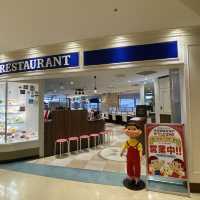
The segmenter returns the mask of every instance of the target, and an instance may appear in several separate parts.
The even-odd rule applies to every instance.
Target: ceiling
[[[124,93],[135,92],[139,92],[140,86],[145,81],[150,81],[154,78],[167,75],[169,74],[169,70],[163,67],[163,69],[151,68],[151,71],[145,70],[146,74],[150,75],[139,75],[136,73],[144,72],[144,70],[138,69],[137,70],[132,68],[116,70],[110,70],[94,72],[84,73],[77,75],[69,76],[68,74],[66,78],[56,79],[49,79],[45,80],[45,95],[58,95],[62,94],[67,95],[75,95],[75,89],[82,88],[84,89],[86,95],[94,95],[95,80],[93,76],[96,76],[96,85],[98,94],[107,93],[123,92]],[[152,71],[157,72],[152,74],[148,74]]]
[[[200,25],[200,8],[200,0],[100,0],[59,0],[55,1],[51,0],[1,0],[0,13],[0,22],[1,26],[0,37],[0,53],[10,51],[49,44],[99,37],[116,34],[122,34],[164,29]]]

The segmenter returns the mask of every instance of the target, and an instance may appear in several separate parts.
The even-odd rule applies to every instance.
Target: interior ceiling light
[[[60,83],[60,89],[63,90],[64,90],[64,86],[63,83]]]
[[[96,80],[96,76],[94,76],[94,93],[96,94],[97,93]]]
[[[83,88],[79,88],[75,89],[75,95],[84,95],[85,93]]]

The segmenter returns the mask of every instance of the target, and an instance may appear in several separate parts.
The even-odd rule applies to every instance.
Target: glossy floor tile
[[[16,172],[4,170],[0,170],[0,200],[56,200],[68,199],[77,200],[81,199],[82,200],[164,200],[187,200],[187,197],[177,196],[173,195],[147,191],[146,190],[138,191],[134,191],[128,190],[123,187],[103,185],[70,181],[66,180],[52,178],[33,175]],[[192,200],[200,200],[200,194],[192,194]]]
[[[11,173],[17,174],[21,171],[24,177],[29,177],[30,174],[35,177],[39,175],[42,180],[48,178],[52,180],[60,179],[60,181],[68,181],[68,183],[78,184],[89,183],[97,187],[101,186],[106,189],[110,186],[117,186],[123,188],[123,191],[130,192],[124,188],[122,183],[125,176],[126,170],[126,166],[125,159],[120,157],[120,150],[122,145],[127,138],[124,133],[123,135],[122,126],[110,124],[107,124],[107,127],[112,128],[114,133],[111,144],[107,144],[96,149],[90,149],[90,151],[83,151],[76,154],[66,155],[62,158],[58,158],[54,156],[33,160],[26,162],[19,162],[0,165],[0,168],[6,170],[11,170],[10,172],[4,171],[0,171],[0,177],[6,173],[13,174]],[[154,194],[156,198],[157,196],[153,193],[149,193],[144,190],[141,192],[135,192],[131,191],[135,196],[131,199],[137,199],[139,194],[145,191],[146,196],[141,196],[141,199],[152,199]],[[162,187],[167,190],[172,191],[181,190],[175,186],[173,186],[164,184]],[[145,179],[144,175],[146,171],[145,157],[142,160],[142,177],[144,181]],[[152,188],[160,188],[161,186],[159,183],[156,187],[155,183],[152,183]],[[95,196],[94,199],[101,199],[102,195],[98,192],[100,196]],[[113,199],[117,197],[110,194],[109,199]],[[120,199],[126,199],[126,192],[122,198]],[[69,181],[74,181],[78,183],[76,183]],[[1,193],[1,184],[0,186],[0,191]],[[165,195],[166,199],[169,197]],[[70,198],[74,199],[71,195]],[[22,200],[22,197],[18,198]],[[2,189],[3,190],[8,190],[7,189]],[[169,196],[170,198],[174,196]],[[199,197],[197,195],[197,200]],[[160,196],[157,198],[160,199]]]
[[[104,171],[117,172],[121,173],[122,171],[124,174],[124,170],[126,165],[126,161],[125,157],[123,158],[120,157],[120,153],[122,146],[123,143],[127,140],[127,136],[123,133],[123,130],[124,126],[114,124],[110,123],[106,123],[106,129],[112,129],[113,133],[114,133],[110,144],[101,145],[96,149],[92,149],[80,152],[77,154],[70,154],[68,157],[67,153],[63,158],[59,158],[55,156],[54,156],[28,161],[30,163],[49,165],[56,166],[70,167],[71,168],[86,169]],[[143,165],[142,170],[142,175],[145,175],[146,172],[145,167],[145,158],[143,158],[142,165]]]
[[[23,162],[16,162],[14,163],[2,164],[0,167],[2,169],[14,171],[21,172],[29,174],[38,175],[46,177],[57,178],[66,180],[70,180],[83,182],[90,183],[102,184],[118,186],[123,186],[122,182],[126,174],[122,173],[116,172],[111,172],[98,170],[94,170],[94,167],[99,165],[94,165],[94,164],[88,167],[89,168],[93,168],[92,170],[90,169],[85,169],[71,168],[59,166],[46,165],[40,164],[31,163]]]

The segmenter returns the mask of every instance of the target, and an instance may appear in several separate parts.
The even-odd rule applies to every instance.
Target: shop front
[[[115,124],[123,126],[129,122],[136,120],[136,117],[143,117],[141,108],[145,108],[146,114],[144,122],[140,121],[143,132],[145,123],[177,123],[185,125],[185,135],[188,170],[191,187],[194,191],[200,182],[200,162],[194,157],[198,149],[198,140],[196,140],[198,127],[198,110],[200,110],[197,100],[199,96],[196,91],[198,83],[197,75],[200,70],[196,67],[200,62],[198,53],[200,49],[198,45],[199,39],[197,35],[198,30],[169,30],[165,32],[145,33],[138,35],[116,36],[105,38],[54,45],[8,53],[8,60],[1,60],[0,67],[1,82],[0,99],[0,153],[2,162],[24,158],[37,156],[41,157],[54,155],[56,150],[62,153],[59,147],[55,148],[55,141],[62,138],[72,138],[72,147],[66,146],[66,152],[87,148],[88,144],[73,143],[75,138],[93,134],[95,139],[96,133],[105,131],[107,124]],[[145,147],[145,133],[140,140]],[[91,144],[96,147],[96,139]],[[119,143],[118,138],[113,136],[118,139],[114,142]],[[102,137],[98,139],[103,142]],[[68,86],[64,85],[68,81]],[[67,87],[67,96],[65,90]]]

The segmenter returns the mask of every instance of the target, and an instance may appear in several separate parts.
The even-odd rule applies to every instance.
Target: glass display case
[[[0,144],[5,143],[5,120],[6,116],[5,109],[5,101],[6,95],[5,97],[6,93],[6,84],[4,82],[0,82]]]
[[[14,143],[38,140],[38,84],[30,84],[18,82],[7,82],[5,83],[0,83],[0,144],[9,143]]]

